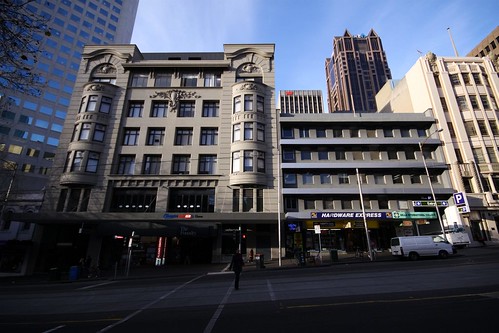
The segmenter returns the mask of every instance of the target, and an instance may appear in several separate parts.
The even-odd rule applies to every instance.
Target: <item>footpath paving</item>
[[[112,270],[103,271],[100,277],[93,280],[115,280],[171,277],[180,276],[210,274],[220,274],[229,273],[227,263],[220,264],[187,264],[169,265],[158,267],[132,267],[127,276],[122,269],[116,271]],[[372,262],[366,255],[359,257],[352,253],[344,253],[338,252],[338,258],[331,259],[329,254],[325,255],[322,261],[314,261],[310,259],[306,260],[305,265],[300,265],[296,259],[283,258],[280,264],[278,260],[273,260],[265,261],[262,267],[261,262],[245,262],[244,272],[263,272],[271,270],[299,269],[322,266],[342,265],[349,264],[368,264]],[[47,273],[36,274],[29,276],[4,276],[0,275],[0,284],[36,284],[59,283],[70,283],[86,281],[90,279],[84,278],[72,279],[67,272],[63,272],[58,276],[54,277]],[[475,256],[491,255],[495,255],[499,256],[499,245],[490,245],[483,247],[470,247],[458,250],[457,256],[466,256],[471,258]],[[398,260],[398,258],[392,256],[389,251],[376,252],[376,254],[374,262],[384,262]]]

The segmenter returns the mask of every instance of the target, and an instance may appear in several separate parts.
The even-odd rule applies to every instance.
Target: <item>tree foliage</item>
[[[44,37],[50,36],[50,31],[47,25],[49,19],[37,15],[31,12],[26,6],[34,0],[0,0],[0,90],[8,90],[33,95],[39,95],[43,84],[41,80],[40,75],[36,73],[36,64],[38,60],[38,56],[42,53],[41,44]]]

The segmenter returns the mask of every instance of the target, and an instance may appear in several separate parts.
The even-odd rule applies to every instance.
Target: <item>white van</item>
[[[393,256],[398,256],[401,258],[408,258],[412,260],[416,260],[421,256],[437,256],[441,258],[447,258],[449,255],[457,253],[452,245],[440,236],[411,236],[409,237],[396,237],[391,239],[391,252]]]

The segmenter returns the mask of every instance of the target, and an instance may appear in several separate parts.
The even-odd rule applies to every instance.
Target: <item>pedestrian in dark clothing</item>
[[[235,276],[234,286],[237,291],[239,288],[239,283],[240,275],[242,271],[242,267],[244,266],[244,262],[241,254],[239,250],[238,249],[234,255],[233,255],[231,263],[229,267],[229,269],[234,271],[235,275]]]

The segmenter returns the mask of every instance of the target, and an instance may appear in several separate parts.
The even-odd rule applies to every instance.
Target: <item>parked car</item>
[[[391,238],[391,252],[393,256],[397,256],[401,258],[408,258],[412,260],[416,260],[420,257],[425,256],[437,256],[441,258],[447,258],[448,256],[456,253],[456,249],[447,241],[440,236],[435,235],[433,236],[420,236],[398,237]]]

